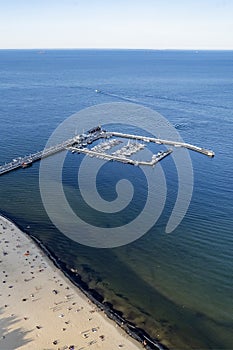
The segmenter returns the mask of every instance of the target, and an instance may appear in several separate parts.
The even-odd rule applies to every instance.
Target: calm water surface
[[[213,160],[197,154],[191,154],[194,170],[194,193],[188,212],[180,226],[170,235],[165,234],[165,227],[175,200],[177,182],[174,165],[170,159],[165,159],[162,164],[168,183],[168,197],[165,209],[159,221],[147,234],[133,244],[109,250],[89,248],[75,243],[57,231],[45,213],[40,197],[38,178],[39,164],[34,164],[32,168],[10,173],[0,178],[0,210],[24,227],[30,224],[30,231],[35,235],[69,266],[77,268],[89,285],[97,290],[129,319],[174,349],[233,349],[232,333],[233,247],[232,229],[233,225],[232,210],[233,190],[232,155],[233,113],[233,52],[228,52],[142,51],[96,51],[92,50],[48,51],[39,55],[37,51],[0,51],[0,164],[22,155],[42,149],[50,135],[58,125],[70,115],[86,107],[105,102],[130,101],[149,107],[163,114],[178,130],[185,141],[213,149],[217,155]],[[143,201],[144,189],[139,169],[112,163],[106,165],[98,180],[101,192],[109,201],[114,197],[113,186],[122,176],[131,179],[139,193],[135,203],[126,216],[133,216],[140,207],[139,202]],[[73,208],[79,208],[85,218],[103,226],[109,225],[109,219],[93,212],[83,204],[76,187],[75,172],[81,159],[68,155],[64,174],[64,188]],[[111,222],[125,220],[113,216]],[[101,94],[96,94],[95,89],[101,90]]]

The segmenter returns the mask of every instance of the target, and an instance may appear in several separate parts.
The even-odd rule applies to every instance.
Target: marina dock
[[[110,137],[114,136],[117,137],[131,139],[140,140],[146,142],[150,142],[158,144],[170,145],[176,147],[183,147],[188,149],[208,156],[212,158],[215,154],[212,150],[208,150],[194,145],[177,141],[173,141],[156,138],[149,137],[136,135],[120,133],[118,132],[109,132],[106,134]]]
[[[159,152],[158,154],[152,156],[152,157],[151,161],[134,160],[134,159],[127,158],[123,155],[119,155],[119,156],[112,154],[104,154],[101,152],[92,151],[85,148],[69,147],[70,150],[75,152],[80,153],[86,154],[92,157],[95,157],[109,161],[116,161],[137,166],[143,165],[148,166],[153,166],[167,156],[172,153],[172,149],[163,152]]]
[[[27,156],[17,158],[1,166],[0,167],[0,176],[20,168],[26,168],[30,166],[35,162],[63,151],[68,150],[72,152],[81,153],[85,154],[91,157],[95,157],[103,159],[107,161],[115,161],[138,166],[153,166],[174,151],[172,148],[166,151],[161,151],[156,154],[152,155],[152,159],[148,161],[142,160],[136,160],[129,157],[139,152],[145,148],[147,143],[152,143],[177,147],[182,147],[208,156],[209,157],[214,157],[214,152],[197,146],[182,142],[144,136],[107,131],[98,126],[88,131],[84,134],[76,135],[73,137],[56,145],[46,148],[43,150]],[[128,143],[121,148],[112,153],[107,153],[114,147],[119,146],[123,141],[120,139],[129,139]],[[94,142],[99,140],[104,139],[106,141],[91,148],[87,148]],[[129,140],[136,140],[137,142],[131,144]]]

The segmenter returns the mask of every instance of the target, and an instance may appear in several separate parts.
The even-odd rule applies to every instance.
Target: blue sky
[[[160,49],[233,49],[233,0],[123,0],[20,0],[0,0],[0,48],[137,48]]]

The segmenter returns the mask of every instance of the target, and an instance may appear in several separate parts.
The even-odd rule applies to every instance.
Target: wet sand
[[[77,350],[92,349],[104,349],[108,350],[119,349],[132,350],[143,349],[143,346],[128,335],[117,325],[112,321],[98,308],[76,287],[64,275],[48,258],[26,234],[21,231],[11,222],[0,216],[0,336],[0,349],[6,350],[25,349],[54,349],[58,350],[73,349]]]

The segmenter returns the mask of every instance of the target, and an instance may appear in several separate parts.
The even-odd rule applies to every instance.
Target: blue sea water
[[[70,115],[84,108],[107,102],[133,102],[153,109],[164,115],[178,130],[184,141],[215,150],[215,159],[209,159],[196,153],[190,153],[194,171],[194,192],[188,212],[179,227],[170,235],[165,234],[165,227],[175,196],[173,188],[177,181],[174,177],[175,170],[169,159],[163,160],[163,168],[170,183],[168,203],[164,212],[157,224],[144,237],[129,245],[108,250],[89,248],[73,242],[59,232],[50,221],[42,205],[39,189],[39,163],[30,168],[10,173],[0,178],[0,210],[23,227],[30,225],[30,232],[36,236],[69,266],[77,268],[88,285],[98,291],[130,320],[171,348],[178,349],[233,349],[232,329],[233,325],[232,312],[233,271],[232,204],[233,197],[232,150],[233,115],[233,51],[169,51],[131,50],[48,50],[43,53],[33,50],[1,50],[0,55],[0,164],[16,157],[43,149],[50,135],[58,125]],[[93,221],[93,214],[73,195],[76,185],[71,170],[78,158],[69,157],[68,162],[69,167],[64,180],[65,191],[73,206],[79,206],[85,218]],[[98,181],[109,185],[121,176],[123,169],[120,164],[112,164]],[[139,170],[124,167],[124,175],[132,179]],[[104,226],[106,217],[95,214],[94,220]],[[142,199],[144,190],[136,186]],[[104,195],[111,200],[112,190]],[[96,88],[102,93],[95,93]]]

